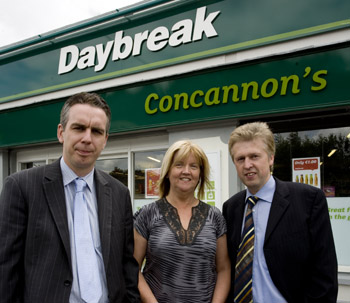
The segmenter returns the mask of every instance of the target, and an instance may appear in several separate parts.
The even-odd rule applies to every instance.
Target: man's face
[[[67,124],[64,130],[61,124],[58,125],[57,135],[59,142],[63,144],[63,158],[66,164],[79,176],[84,176],[90,172],[93,168],[96,160],[105,146],[108,138],[106,129],[107,117],[105,113],[102,109],[85,104],[76,104],[71,107],[69,111],[69,115]]]
[[[274,156],[269,156],[266,151],[265,146],[262,140],[260,138],[249,141],[242,141],[237,143],[233,145],[231,152],[233,156],[233,161],[236,167],[237,172],[241,180],[247,187],[252,194],[256,194],[265,184],[268,180],[270,176],[270,168],[273,164],[274,160]]]

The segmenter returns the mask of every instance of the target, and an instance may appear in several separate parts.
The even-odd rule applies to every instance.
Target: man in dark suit
[[[337,263],[334,243],[325,195],[320,189],[308,185],[281,181],[271,176],[275,150],[274,136],[266,123],[257,122],[245,124],[237,128],[232,132],[229,142],[229,149],[239,177],[248,189],[238,193],[223,204],[223,214],[227,222],[227,234],[228,246],[232,269],[231,291],[227,302],[292,303],[335,303],[337,296]],[[253,240],[252,261],[247,265],[243,274],[237,262],[246,257],[240,256],[240,245],[245,215],[248,208],[246,200],[249,196],[256,196],[258,200],[252,210],[255,233]],[[241,291],[242,280],[244,275],[248,275],[251,268],[249,281],[244,280],[246,287]]]
[[[58,139],[63,145],[63,155],[61,159],[49,165],[18,172],[6,178],[0,200],[0,303],[30,302],[73,303],[140,302],[138,287],[138,264],[133,257],[133,227],[131,201],[128,189],[117,180],[105,173],[94,168],[95,162],[105,146],[107,141],[111,115],[109,106],[98,94],[80,93],[69,98],[63,106],[57,132]],[[75,208],[79,190],[82,195],[79,201],[85,202],[83,211],[78,212]],[[89,245],[84,242],[85,246],[82,253],[80,237],[89,240]],[[84,184],[83,189],[78,190],[77,179]],[[79,222],[89,225],[83,231]],[[79,219],[82,213],[86,214],[87,220]],[[86,251],[90,252],[89,257],[81,257]]]

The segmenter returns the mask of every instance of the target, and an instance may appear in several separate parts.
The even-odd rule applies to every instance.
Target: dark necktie
[[[234,303],[248,303],[253,302],[252,289],[252,273],[253,267],[254,245],[254,226],[252,209],[255,205],[259,198],[254,196],[250,196],[247,200],[247,207],[243,232],[237,256],[235,270],[234,298]]]

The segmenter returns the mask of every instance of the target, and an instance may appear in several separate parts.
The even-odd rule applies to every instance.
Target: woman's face
[[[188,157],[182,160],[177,160],[175,154],[174,160],[168,174],[169,179],[170,183],[170,192],[177,192],[181,194],[186,193],[193,194],[199,182],[200,178],[200,165],[197,160],[191,152]]]

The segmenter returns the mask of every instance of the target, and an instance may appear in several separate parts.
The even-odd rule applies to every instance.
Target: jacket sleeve
[[[338,284],[337,273],[338,271],[336,254],[334,242],[326,198],[323,192],[320,189],[315,196],[314,202],[311,215],[310,229],[311,241],[311,255],[312,269],[310,285],[306,288],[308,291],[308,302],[321,303],[335,303],[337,300]]]
[[[124,275],[125,279],[127,296],[128,302],[132,303],[136,303],[141,302],[138,287],[138,279],[139,267],[138,262],[134,259],[133,254],[134,249],[133,218],[130,196],[128,192],[126,202],[127,203],[125,217],[125,242],[124,259],[123,257],[124,263]]]
[[[27,210],[26,204],[19,185],[16,179],[11,176],[6,178],[0,198],[0,256],[0,303],[14,303],[23,301],[24,283],[24,270],[23,266],[24,262],[25,236],[26,232]]]

